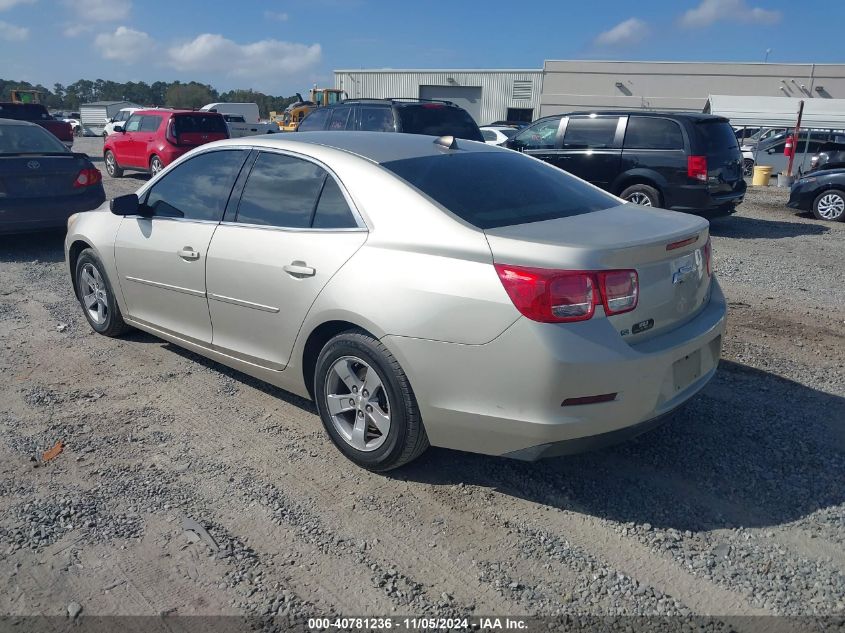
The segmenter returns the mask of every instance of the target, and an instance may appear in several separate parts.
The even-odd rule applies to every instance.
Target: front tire
[[[81,252],[76,262],[75,273],[77,297],[83,309],[84,314],[90,325],[95,331],[105,336],[114,337],[122,335],[131,329],[124,321],[113,290],[105,273],[104,267],[100,259],[92,249],[88,248]]]
[[[336,335],[324,347],[320,353],[315,367],[314,394],[318,410],[326,432],[339,450],[348,458],[359,466],[374,471],[386,471],[400,467],[421,455],[429,445],[416,400],[407,377],[398,362],[382,343],[360,330],[353,330]]]
[[[755,164],[753,159],[746,158],[743,162],[743,177],[752,177]]]
[[[845,192],[837,189],[830,189],[823,192],[817,196],[813,203],[812,209],[814,216],[818,219],[828,221],[845,221]]]
[[[620,197],[629,202],[643,206],[652,207],[657,207],[661,206],[660,194],[658,190],[651,186],[643,184],[636,184],[626,188],[621,192]]]

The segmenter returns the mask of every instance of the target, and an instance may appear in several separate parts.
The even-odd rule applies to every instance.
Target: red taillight
[[[638,302],[638,276],[636,271],[632,270],[598,271],[599,286],[605,311],[608,316],[628,312],[634,309]]]
[[[519,312],[534,321],[550,323],[583,321],[592,318],[596,305],[602,304],[607,315],[619,314],[635,309],[638,299],[638,278],[635,270],[589,271],[567,271],[496,264],[495,268],[506,291]]]
[[[708,239],[703,248],[704,252],[704,256],[706,264],[706,270],[709,277],[712,272],[713,268],[712,261],[712,245],[711,240],[708,236]]]
[[[176,123],[175,119],[171,118],[167,125],[165,138],[168,142],[174,145],[179,145],[178,140],[175,133],[175,127]]]
[[[95,185],[102,181],[102,176],[100,171],[95,168],[81,170],[73,184],[73,188],[80,188]]]
[[[705,182],[708,180],[707,156],[698,156],[692,155],[688,157],[688,177],[697,180]]]
[[[436,103],[425,103],[420,106],[425,109],[440,109],[446,107],[442,104]]]

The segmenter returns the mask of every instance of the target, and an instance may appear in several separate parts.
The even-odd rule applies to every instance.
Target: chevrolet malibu
[[[725,300],[712,271],[708,223],[702,218],[631,205],[535,158],[493,146],[447,137],[357,132],[313,132],[214,142],[190,152],[132,194],[116,198],[97,212],[77,214],[68,223],[66,254],[75,294],[93,330],[110,337],[138,328],[289,391],[314,399],[327,435],[347,458],[371,470],[387,470],[409,462],[431,445],[528,460],[586,450],[644,432],[703,388],[717,369],[726,315]]]

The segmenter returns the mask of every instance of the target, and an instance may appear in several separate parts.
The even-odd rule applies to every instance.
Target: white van
[[[259,109],[257,103],[210,103],[199,109],[203,111],[216,112],[223,114],[243,115],[245,123],[259,123]]]
[[[116,116],[107,121],[103,129],[102,136],[106,137],[113,133],[115,125],[124,125],[131,115],[134,112],[142,108],[129,107],[120,109]]]

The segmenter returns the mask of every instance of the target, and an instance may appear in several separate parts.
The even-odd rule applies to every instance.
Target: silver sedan
[[[408,463],[431,445],[529,460],[588,449],[643,432],[699,391],[716,372],[726,315],[725,301],[711,268],[709,224],[696,216],[633,206],[549,165],[510,150],[449,137],[348,132],[314,133],[224,140],[193,150],[134,193],[70,219],[65,249],[74,291],[92,328],[110,337],[138,328],[292,392],[315,400],[327,435],[346,456],[366,469],[385,470]]]

